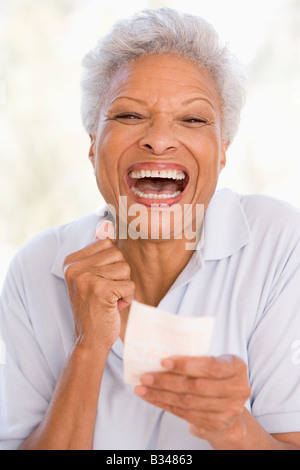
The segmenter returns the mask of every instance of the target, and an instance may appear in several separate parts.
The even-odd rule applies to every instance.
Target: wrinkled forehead
[[[123,97],[127,97],[145,101],[152,104],[159,99],[173,101],[177,105],[179,101],[185,102],[199,97],[210,102],[212,107],[221,114],[221,103],[220,94],[215,82],[208,71],[187,59],[170,54],[160,55],[153,54],[139,59],[121,66],[115,71],[111,79],[106,97],[106,106]]]

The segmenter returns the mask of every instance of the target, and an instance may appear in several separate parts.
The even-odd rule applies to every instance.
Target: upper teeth
[[[148,177],[155,178],[168,178],[172,179],[181,180],[185,178],[185,174],[183,171],[179,170],[142,170],[138,171],[131,171],[128,175],[132,178],[138,179]]]

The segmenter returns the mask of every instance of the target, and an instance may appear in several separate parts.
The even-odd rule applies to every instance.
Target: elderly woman
[[[221,45],[213,28],[202,19],[165,9],[137,13],[131,20],[119,22],[84,60],[82,120],[91,139],[89,155],[100,191],[108,205],[100,214],[91,214],[73,223],[49,231],[27,244],[13,260],[2,295],[1,328],[7,351],[6,363],[1,370],[0,442],[4,449],[270,449],[300,449],[299,335],[300,329],[300,216],[297,210],[273,199],[256,195],[242,196],[228,190],[216,191],[219,175],[226,162],[226,151],[236,132],[244,95],[244,74],[234,57]],[[209,356],[173,356],[162,361],[163,371],[150,371],[141,377],[141,385],[133,387],[123,381],[123,342],[132,299],[183,317],[214,316],[215,324]],[[197,205],[205,208],[196,250],[187,249],[188,234],[172,220],[166,234],[159,223],[159,236],[151,237],[151,210],[171,211],[174,206],[184,214],[184,205],[191,207],[190,224],[195,227]],[[140,236],[130,236],[128,228],[134,219],[134,209],[142,212]],[[114,221],[114,231],[107,230],[106,221]]]

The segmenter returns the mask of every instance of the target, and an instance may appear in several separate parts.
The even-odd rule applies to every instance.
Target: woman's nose
[[[157,119],[149,124],[139,142],[139,146],[143,149],[157,155],[163,155],[167,153],[173,152],[177,148],[179,144],[172,125],[173,124],[162,118],[161,119]]]

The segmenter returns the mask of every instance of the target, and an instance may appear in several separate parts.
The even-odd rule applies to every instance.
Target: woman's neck
[[[186,249],[185,240],[132,240],[129,238],[125,240],[118,240],[117,245],[122,251],[126,260],[130,266],[131,270],[131,278],[136,286],[135,299],[148,305],[157,306],[188,262],[194,252]]]

